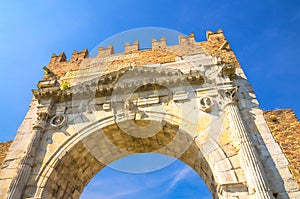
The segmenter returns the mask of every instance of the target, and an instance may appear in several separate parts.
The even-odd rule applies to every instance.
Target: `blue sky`
[[[13,139],[18,127],[23,119],[32,96],[31,89],[36,88],[36,84],[43,76],[42,67],[48,63],[52,54],[64,51],[70,59],[73,50],[92,49],[102,41],[113,35],[132,28],[151,27],[159,27],[172,29],[187,34],[194,32],[197,41],[205,40],[205,31],[208,29],[213,31],[222,28],[238,59],[255,90],[262,109],[292,108],[300,117],[300,94],[299,90],[300,82],[300,75],[299,62],[296,58],[300,56],[300,1],[288,0],[244,0],[238,1],[230,0],[226,1],[218,0],[141,0],[63,1],[49,0],[39,1],[35,0],[21,1],[12,0],[8,1],[0,0],[0,98],[1,102],[0,127],[0,141],[5,141]],[[145,181],[152,182],[158,174],[154,172],[144,176],[127,175],[119,173],[108,168],[99,173],[105,184],[112,183],[128,184],[133,186]],[[154,182],[158,185],[148,188],[154,192],[159,189],[162,183],[165,188],[176,178],[176,174],[168,178],[168,173],[177,173],[186,169],[185,165],[179,162],[177,167],[171,167],[166,170],[159,171],[159,176],[166,176],[165,181],[161,182]],[[189,171],[187,177],[182,179],[177,185],[186,182],[183,186],[186,188],[193,187],[188,183],[197,184],[199,180],[193,172]],[[127,198],[137,198],[148,192],[137,191],[135,197]],[[176,193],[176,186],[171,191]],[[99,189],[99,194],[106,194]],[[116,198],[126,198],[124,195]]]
[[[81,197],[83,199],[97,198],[112,199],[131,199],[140,198],[151,199],[168,198],[172,199],[177,198],[193,199],[197,198],[206,199],[210,199],[211,195],[202,180],[197,173],[188,166],[179,160],[174,162],[174,163],[167,167],[156,171],[148,173],[132,174],[117,171],[109,167],[105,167],[90,183],[86,188]]]

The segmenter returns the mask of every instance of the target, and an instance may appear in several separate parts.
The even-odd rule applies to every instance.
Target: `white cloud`
[[[172,189],[182,180],[188,177],[191,173],[192,169],[190,167],[186,166],[181,170],[180,170],[173,180],[169,183],[167,190],[168,193],[171,189]]]
[[[104,199],[120,199],[124,197],[124,196],[128,196],[128,195],[136,193],[142,190],[143,189],[132,189],[130,190],[122,190],[112,194],[105,194],[97,192],[85,192],[81,197],[81,199],[89,199],[93,198]]]
[[[131,175],[125,174],[117,175],[114,170],[110,169],[106,170],[103,174],[95,177],[90,184],[90,185],[84,192],[81,197],[81,199],[97,198],[101,199],[103,198],[110,199],[133,198],[140,195],[147,195],[143,198],[148,198],[155,194],[157,198],[165,198],[172,189],[179,183],[184,179],[188,177],[193,176],[193,170],[188,166],[179,162],[168,169],[164,169],[161,171],[145,174],[135,174]],[[166,187],[165,189],[161,189],[161,187]],[[113,187],[109,186],[114,183]],[[150,192],[149,195],[146,193]]]

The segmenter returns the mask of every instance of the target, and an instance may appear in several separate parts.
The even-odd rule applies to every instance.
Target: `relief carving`
[[[224,106],[225,106],[230,103],[234,103],[236,98],[236,94],[238,90],[238,87],[231,87],[233,88],[219,89],[218,91],[220,95],[221,99],[221,103],[222,101]]]
[[[49,117],[50,107],[48,106],[41,106],[43,107],[38,107],[37,116],[34,122],[33,123],[33,129],[37,130],[41,130],[44,131],[47,125],[47,122]]]
[[[200,105],[200,109],[205,112],[211,112],[212,107],[214,104],[214,103],[211,97],[205,96],[203,97],[201,97],[199,101]]]

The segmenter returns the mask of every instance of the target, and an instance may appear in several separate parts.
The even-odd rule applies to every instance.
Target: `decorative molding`
[[[198,71],[191,71],[187,74],[183,74],[180,70],[168,69],[162,69],[154,67],[126,67],[128,68],[123,68],[118,71],[114,71],[110,73],[105,74],[99,78],[95,78],[91,80],[83,80],[80,84],[71,86],[70,89],[62,90],[58,86],[48,87],[42,87],[32,91],[36,99],[41,100],[46,100],[52,98],[54,98],[56,102],[62,102],[70,100],[75,96],[81,96],[83,97],[92,92],[95,97],[111,95],[113,91],[120,91],[125,94],[126,92],[131,90],[134,88],[140,88],[144,90],[152,89],[150,85],[158,85],[167,87],[169,86],[171,87],[176,85],[180,86],[185,85],[200,85],[204,83],[204,77],[200,75]],[[129,73],[134,76],[139,78],[134,78],[121,84],[118,80],[126,73]],[[144,75],[148,78],[143,78]]]
[[[41,105],[37,107],[39,108],[38,109],[36,115],[37,113],[37,116],[35,120],[32,125],[34,130],[38,130],[45,131],[47,124],[47,122],[49,118],[51,107],[50,105],[45,106]]]
[[[109,111],[111,108],[111,103],[112,102],[108,101],[104,103],[103,106],[103,110],[105,111]]]
[[[139,97],[137,100],[137,106],[145,106],[153,104],[158,104],[159,102],[159,97],[154,95],[151,95],[147,98]]]
[[[176,92],[173,96],[173,100],[176,102],[177,101],[187,100],[189,98],[188,95],[189,95],[188,92],[184,91],[180,91]]]

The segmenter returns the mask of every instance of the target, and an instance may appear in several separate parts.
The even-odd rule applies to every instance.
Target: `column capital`
[[[236,98],[236,94],[238,90],[238,87],[232,87],[230,88],[224,88],[218,89],[218,92],[220,96],[220,100],[223,105],[224,109],[227,105],[231,104],[235,104],[236,102],[235,103]]]

